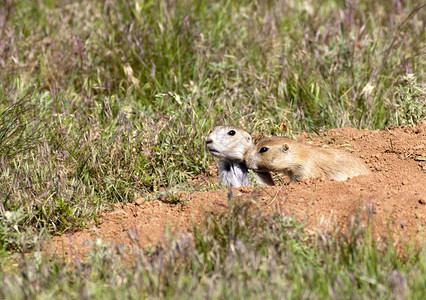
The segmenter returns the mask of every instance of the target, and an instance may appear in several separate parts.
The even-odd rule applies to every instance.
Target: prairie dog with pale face
[[[220,159],[220,168],[219,172],[220,182],[224,184],[227,187],[253,186],[249,179],[248,169],[244,161],[244,155],[254,146],[250,134],[245,130],[239,127],[233,126],[216,126],[213,130],[205,139],[206,145],[207,148],[212,155]],[[254,171],[254,179],[256,184],[262,186],[270,186],[275,185],[269,172],[258,172]]]
[[[370,171],[361,159],[353,156],[342,150],[321,148],[304,144],[282,137],[273,137],[261,140],[257,145],[247,152],[245,159],[248,168],[252,169],[258,172],[272,171],[275,172],[281,172],[289,176],[292,182],[295,182],[310,178],[314,178],[323,176],[327,178],[342,181],[355,176],[369,174]]]

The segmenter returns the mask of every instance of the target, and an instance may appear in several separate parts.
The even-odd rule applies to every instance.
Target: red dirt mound
[[[263,188],[239,188],[230,190],[235,199],[254,199],[258,210],[263,214],[276,209],[285,214],[295,215],[297,219],[306,223],[305,229],[309,234],[319,230],[330,230],[336,227],[344,228],[357,212],[362,211],[373,219],[373,235],[379,239],[385,239],[391,229],[396,245],[402,240],[424,243],[426,223],[426,161],[422,160],[426,155],[426,120],[414,127],[394,128],[373,131],[345,128],[322,132],[318,135],[304,133],[297,136],[298,141],[333,148],[343,148],[364,159],[372,171],[371,175],[361,176],[341,182],[319,178],[294,184]],[[101,214],[100,224],[82,231],[54,238],[52,244],[54,252],[70,259],[81,258],[90,251],[90,241],[98,237],[113,244],[120,245],[129,245],[136,242],[143,248],[148,245],[163,241],[165,237],[165,229],[169,228],[174,234],[192,231],[193,226],[201,224],[205,219],[206,212],[217,214],[226,210],[228,203],[228,191],[224,189],[207,192],[179,192],[173,196],[181,198],[180,204],[172,204],[157,200],[146,202],[139,200],[138,204],[116,205],[115,210]]]

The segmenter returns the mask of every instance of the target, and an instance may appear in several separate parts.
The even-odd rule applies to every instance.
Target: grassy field
[[[213,161],[204,150],[204,137],[215,124],[234,124],[265,135],[292,135],[297,132],[347,126],[373,129],[396,125],[411,125],[426,117],[425,97],[426,61],[426,8],[422,1],[340,1],[336,0],[310,1],[181,1],[95,0],[91,1],[8,0],[0,2],[0,272],[0,298],[50,298],[83,295],[87,297],[136,297],[140,291],[147,297],[172,296],[179,292],[183,296],[240,297],[248,294],[269,297],[284,295],[297,298],[337,297],[350,293],[356,298],[387,297],[417,298],[426,284],[426,256],[424,248],[413,251],[402,261],[392,248],[381,249],[356,229],[348,241],[329,239],[326,244],[310,241],[297,230],[298,225],[275,216],[264,222],[246,220],[260,234],[252,237],[244,226],[240,226],[240,238],[227,239],[221,227],[234,228],[235,219],[224,216],[222,225],[210,222],[196,240],[195,247],[183,239],[182,246],[141,255],[132,268],[119,265],[108,248],[100,245],[89,261],[72,270],[58,261],[45,261],[34,251],[35,259],[21,258],[16,254],[38,248],[39,239],[83,227],[111,204],[133,202],[137,197],[155,195],[163,186],[191,189],[186,180],[204,172]],[[236,208],[242,219],[246,218],[243,208]],[[229,264],[228,255],[239,258]]]

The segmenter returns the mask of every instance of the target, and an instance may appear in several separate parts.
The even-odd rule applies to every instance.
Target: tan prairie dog
[[[289,176],[291,181],[295,182],[310,178],[314,178],[323,176],[327,178],[342,181],[355,176],[369,174],[370,171],[361,159],[353,156],[342,150],[321,148],[304,144],[282,137],[270,137],[262,140],[246,154],[245,159],[248,168],[252,169],[258,172],[272,171],[275,172],[281,172]]]
[[[250,134],[245,130],[239,127],[233,126],[216,126],[213,130],[205,139],[206,145],[207,148],[212,155],[220,159],[220,168],[219,173],[220,181],[227,187],[253,186],[249,179],[248,169],[244,161],[244,155],[254,146]],[[273,180],[269,172],[258,172],[254,171],[254,179],[256,184],[261,186],[274,185]]]

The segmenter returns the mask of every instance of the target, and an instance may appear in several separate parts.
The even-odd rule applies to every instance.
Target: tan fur
[[[207,148],[213,156],[220,158],[220,168],[219,173],[221,182],[227,187],[251,186],[252,184],[249,179],[248,170],[244,160],[244,155],[254,146],[250,134],[245,130],[239,127],[233,126],[216,126],[213,130],[205,139]],[[268,172],[254,172],[254,179],[256,184],[261,186],[274,185],[272,177]],[[232,131],[236,133],[233,135],[229,134]]]
[[[339,181],[343,181],[354,176],[369,174],[370,171],[362,160],[342,150],[321,148],[304,144],[282,137],[273,137],[262,140],[246,154],[245,159],[248,168],[261,172],[268,171],[281,172],[290,177],[291,181],[295,182],[309,178],[313,178],[322,176]]]

